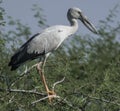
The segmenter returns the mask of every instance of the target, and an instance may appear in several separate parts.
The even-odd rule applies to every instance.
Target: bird
[[[45,63],[49,55],[55,51],[62,43],[62,42],[75,33],[78,29],[78,20],[79,20],[92,32],[96,34],[98,33],[95,27],[88,19],[79,8],[75,7],[71,8],[69,8],[67,13],[67,17],[70,24],[69,26],[61,25],[57,25],[49,27],[45,29],[39,33],[38,33],[33,36],[19,48],[11,58],[11,59],[8,65],[10,66],[12,71],[17,69],[20,66],[27,61],[33,60],[39,58],[40,58],[40,63],[42,63],[41,68],[42,69],[44,69]],[[48,94],[49,95],[55,94],[54,92],[50,91],[47,85],[44,74],[42,74],[42,77],[43,83],[45,87]],[[39,70],[39,67],[38,68]]]

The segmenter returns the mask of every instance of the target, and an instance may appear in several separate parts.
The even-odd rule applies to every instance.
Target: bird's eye
[[[81,14],[80,10],[79,12],[78,10],[78,14]]]

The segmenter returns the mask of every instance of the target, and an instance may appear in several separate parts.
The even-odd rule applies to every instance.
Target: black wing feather
[[[39,53],[34,53],[34,52],[30,54],[28,53],[27,52],[27,47],[30,41],[34,38],[40,34],[41,33],[38,33],[36,34],[32,37],[24,44],[23,44],[17,52],[12,56],[10,61],[8,65],[11,66],[11,70],[13,70],[17,69],[20,65],[28,60],[32,60],[37,58],[39,56],[44,55],[45,51],[41,52],[43,53],[37,54]]]

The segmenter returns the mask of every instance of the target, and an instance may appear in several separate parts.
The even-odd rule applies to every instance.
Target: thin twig
[[[51,98],[60,98],[60,96],[54,95],[49,95],[51,96],[47,96],[43,98],[42,98],[31,103],[33,105],[46,99]]]
[[[67,104],[68,106],[73,108],[73,105],[68,101],[64,98],[61,98],[62,102]]]
[[[12,103],[13,99],[14,101],[15,96],[14,94],[9,100],[8,103]]]
[[[11,92],[24,93],[36,94],[37,95],[46,96],[48,94],[38,92],[34,90],[26,90],[14,89],[7,89],[9,90],[5,90]]]
[[[51,98],[59,98],[59,99],[62,97],[55,95],[57,94],[53,95],[49,95],[47,96],[46,95],[48,94],[36,92],[35,90],[24,90],[16,89],[12,89],[9,87],[9,89],[6,89],[7,92],[11,92],[24,93],[34,94],[44,96],[46,96],[46,97],[44,97],[40,99],[33,102],[31,103],[34,104],[35,104],[46,99]],[[13,82],[12,83],[10,86],[14,86],[17,81],[21,79],[23,79],[21,78],[25,76],[23,75],[25,75],[32,69],[38,65],[38,63],[32,66],[28,69],[26,68],[24,72]],[[56,86],[57,85],[61,83],[65,80],[65,76],[63,79],[54,83],[52,88],[53,90],[53,92]],[[4,90],[2,89],[2,91],[6,91]],[[41,70],[40,68],[39,71]],[[64,99],[64,101],[65,101],[65,100]],[[67,102],[67,101],[66,100],[66,102]]]
[[[54,83],[52,87],[53,92],[54,90],[56,85],[60,84],[61,83],[65,80],[65,77],[63,77],[63,79]]]
[[[38,64],[39,63],[35,64],[29,68],[27,69],[26,67],[25,71],[21,74],[20,75],[15,81],[14,80],[10,86],[11,86],[11,87],[15,85],[15,84],[18,80],[23,79],[21,78],[25,75],[31,70],[38,65]]]

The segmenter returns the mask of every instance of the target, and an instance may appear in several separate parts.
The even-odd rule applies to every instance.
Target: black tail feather
[[[16,54],[14,55],[13,55],[8,65],[9,66],[11,66],[11,71],[16,70],[20,65],[18,60],[17,62],[17,58]],[[17,55],[19,56],[18,53]]]
[[[30,38],[26,43],[21,46],[18,50],[12,57],[8,65],[9,66],[11,66],[11,70],[13,70],[17,69],[20,65],[28,60],[31,60],[35,59],[39,56],[45,53],[45,52],[39,54],[35,53],[30,53],[32,54],[27,53],[27,48],[30,41],[32,41],[32,39],[33,39],[41,33],[37,33],[37,34]]]
[[[9,62],[8,66],[11,66],[11,70],[13,70],[17,69],[20,65],[21,63],[25,62],[24,56],[26,52],[26,51],[22,49],[23,50],[19,49],[11,58],[10,62]]]
[[[20,65],[16,66],[11,66],[11,71],[16,70],[19,66]]]
[[[43,54],[44,56],[45,52],[38,54],[32,53],[34,54],[28,54],[27,51],[23,50],[21,51],[19,51],[13,55],[8,65],[9,66],[11,66],[11,70],[15,70],[22,64],[29,60],[31,60],[35,59]]]

